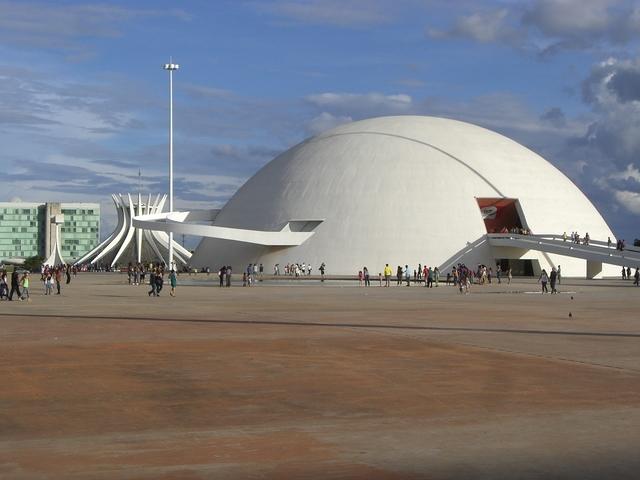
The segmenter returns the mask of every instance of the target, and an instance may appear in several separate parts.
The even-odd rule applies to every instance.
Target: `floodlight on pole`
[[[164,64],[163,69],[169,71],[169,92],[170,96],[169,107],[169,212],[173,212],[173,85],[172,76],[174,71],[179,69],[179,65],[173,63],[170,58],[170,63]],[[173,233],[169,231],[169,251],[168,266],[170,270],[174,270],[173,253]]]

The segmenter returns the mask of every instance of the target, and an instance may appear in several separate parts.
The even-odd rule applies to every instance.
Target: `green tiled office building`
[[[58,203],[54,202],[44,203],[0,202],[0,261],[23,259],[37,255],[48,258],[55,243],[55,226],[52,222],[53,217],[62,215],[65,221],[60,226],[60,237],[62,254],[65,261],[72,263],[98,245],[100,236],[100,206],[96,203]]]

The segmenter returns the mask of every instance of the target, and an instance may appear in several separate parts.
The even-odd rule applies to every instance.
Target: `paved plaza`
[[[474,287],[468,296],[451,287],[360,287],[349,281],[266,281],[254,287],[218,288],[216,276],[180,276],[177,296],[147,297],[148,286],[129,286],[122,274],[81,274],[58,296],[43,296],[40,282],[32,281],[32,302],[0,302],[0,479],[524,479],[638,479],[640,465],[640,290],[621,280],[564,281],[559,295],[540,295],[534,279]]]

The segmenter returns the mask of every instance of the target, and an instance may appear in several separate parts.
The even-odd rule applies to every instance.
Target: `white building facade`
[[[542,157],[503,135],[468,123],[442,118],[415,116],[375,118],[346,124],[307,140],[278,156],[247,181],[220,211],[210,216],[216,231],[197,233],[205,236],[190,261],[193,267],[231,265],[238,269],[249,263],[262,263],[269,272],[275,264],[304,263],[317,267],[324,262],[329,273],[351,275],[366,266],[372,274],[382,271],[385,264],[415,268],[420,264],[448,269],[455,263],[510,266],[517,273],[535,275],[543,268],[548,269],[561,264],[564,276],[595,277],[617,274],[618,268],[597,262],[525,248],[491,245],[486,234],[517,228],[528,229],[537,234],[560,234],[574,230],[598,240],[615,239],[607,224],[587,197],[562,173]],[[268,232],[281,236],[282,242],[243,241],[243,232]],[[307,232],[304,240],[294,242],[285,237],[285,231]],[[185,232],[175,219],[164,229]],[[237,235],[222,234],[237,230]]]

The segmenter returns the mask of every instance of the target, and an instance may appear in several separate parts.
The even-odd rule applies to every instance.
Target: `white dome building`
[[[492,240],[486,234],[516,227],[526,228],[537,234],[588,233],[592,239],[606,242],[609,236],[615,244],[614,235],[592,203],[568,178],[542,157],[503,135],[474,125],[449,119],[419,116],[397,116],[368,119],[340,126],[296,145],[270,162],[245,183],[212,220],[221,231],[241,230],[275,232],[312,232],[298,244],[256,241],[252,243],[213,233],[202,240],[190,261],[190,265],[217,267],[224,264],[240,269],[250,263],[262,263],[268,273],[278,264],[297,262],[311,264],[316,272],[321,263],[325,262],[329,274],[353,274],[366,265],[374,276],[388,263],[394,268],[399,265],[417,268],[418,264],[440,267],[447,270],[455,263],[495,265],[497,261],[514,269],[514,274],[538,274],[540,270],[561,264],[564,276],[586,276],[617,275],[619,268],[592,261],[557,254],[558,248],[532,250],[519,242]]]

